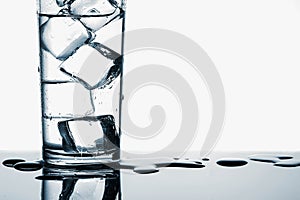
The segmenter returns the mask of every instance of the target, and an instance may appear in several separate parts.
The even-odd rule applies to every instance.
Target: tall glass
[[[107,0],[38,0],[38,7],[40,50],[40,68],[42,113],[43,159],[47,165],[70,167],[75,166],[87,166],[110,163],[119,159],[120,135],[121,82],[123,63],[123,41],[125,13],[125,1]],[[111,46],[106,43],[111,37],[122,34],[118,41],[114,41]]]

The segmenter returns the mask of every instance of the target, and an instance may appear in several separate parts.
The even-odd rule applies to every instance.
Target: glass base
[[[78,170],[101,170],[116,169],[120,160],[119,151],[108,152],[104,153],[68,153],[64,152],[61,150],[56,150],[44,149],[43,154],[44,166],[48,168],[68,169],[73,170],[71,169]]]

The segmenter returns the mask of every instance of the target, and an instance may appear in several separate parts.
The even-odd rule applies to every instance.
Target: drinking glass
[[[120,156],[120,141],[121,129],[120,124],[121,92],[123,64],[123,42],[125,14],[125,2],[112,0],[38,0],[39,37],[40,45],[40,64],[39,68],[41,88],[43,151],[43,158],[46,165],[69,167],[76,166],[88,166],[111,163],[118,160]],[[122,35],[113,42],[107,43],[115,35]]]

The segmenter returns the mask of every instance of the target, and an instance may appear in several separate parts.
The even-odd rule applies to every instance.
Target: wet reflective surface
[[[300,153],[293,152],[285,153],[271,153],[266,154],[258,152],[213,153],[205,159],[199,158],[195,155],[174,159],[155,159],[144,161],[140,159],[120,161],[120,169],[114,170],[76,170],[71,172],[64,169],[43,168],[39,153],[35,152],[7,152],[1,151],[0,156],[1,166],[0,199],[33,199],[52,200],[85,199],[114,200],[118,199],[127,200],[149,200],[155,199],[159,200],[169,199],[176,200],[182,199],[197,200],[201,199],[208,200],[233,199],[254,200],[278,200],[284,199],[295,200],[299,198],[300,192],[298,188],[300,184]]]

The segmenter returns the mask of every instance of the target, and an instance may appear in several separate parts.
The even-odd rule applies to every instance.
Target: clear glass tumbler
[[[123,68],[123,47],[125,12],[125,2],[113,0],[38,0],[38,13],[40,48],[40,68],[42,114],[43,158],[46,165],[61,166],[66,167],[105,164],[118,160],[120,155],[120,132],[121,80]],[[109,43],[112,37],[117,35],[122,36]]]

